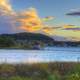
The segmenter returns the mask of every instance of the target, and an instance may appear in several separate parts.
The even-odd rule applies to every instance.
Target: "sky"
[[[79,25],[80,27],[79,19],[80,17],[78,16],[77,18],[73,17],[70,17],[64,14],[68,13],[70,10],[79,9],[80,9],[80,0],[16,0],[18,1],[14,0],[11,0],[12,5],[13,7],[16,11],[23,10],[24,8],[24,10],[30,7],[32,7],[36,8],[39,14],[39,16],[43,18],[43,17],[48,16],[55,16],[56,18],[56,19],[51,21],[50,24],[51,22],[54,26],[55,23],[55,25],[62,24],[70,24]]]
[[[38,32],[43,33],[50,36],[59,36],[64,37],[71,40],[80,41],[80,21],[79,23],[80,19],[80,0],[0,0],[0,32],[1,34],[6,33],[11,33],[22,32],[26,31],[27,32]]]

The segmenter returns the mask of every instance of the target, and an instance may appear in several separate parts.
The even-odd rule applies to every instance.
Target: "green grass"
[[[8,64],[0,64],[0,80],[80,80],[80,63],[72,63],[74,62],[66,63],[68,62],[60,63],[56,62],[54,63],[47,63],[33,64],[18,64],[14,65]]]

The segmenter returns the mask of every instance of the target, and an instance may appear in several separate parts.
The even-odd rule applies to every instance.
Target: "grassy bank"
[[[80,80],[80,63],[72,63],[74,62],[66,63],[68,62],[64,63],[65,62],[61,63],[56,62],[54,63],[46,63],[32,64],[18,64],[14,65],[8,64],[0,64],[0,80]]]

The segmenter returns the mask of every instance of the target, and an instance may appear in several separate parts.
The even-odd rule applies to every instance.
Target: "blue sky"
[[[73,9],[79,9],[80,7],[80,0],[11,0],[11,3],[13,7],[16,11],[19,11],[24,10],[28,8],[33,7],[37,9],[40,17],[50,16],[54,16],[57,18],[54,20],[47,23],[50,24],[59,25],[64,24],[69,24],[80,25],[79,21],[80,19],[79,15],[78,17],[73,17],[65,15],[66,13]]]

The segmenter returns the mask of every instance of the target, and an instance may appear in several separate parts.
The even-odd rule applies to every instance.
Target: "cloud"
[[[9,4],[9,0],[0,0],[0,13],[3,13],[0,15],[7,15],[14,14],[14,12],[10,3]]]
[[[38,32],[43,30],[43,27],[47,26],[43,24],[44,22],[54,19],[54,17],[52,16],[48,16],[44,18],[41,19],[38,15],[38,13],[36,9],[37,8],[28,8],[27,10],[19,12],[17,15],[18,15],[16,20],[21,23],[21,25],[18,29],[24,30],[30,32]]]
[[[76,31],[80,31],[80,28],[75,26],[76,25],[64,25],[62,29],[65,30],[69,30]]]
[[[15,22],[15,13],[13,9],[8,0],[0,0],[0,33],[10,33],[15,32],[15,27],[16,29]]]
[[[53,16],[48,16],[42,19],[43,23],[44,22],[52,20],[56,17]]]
[[[10,31],[14,32],[17,31],[18,32],[22,30],[22,31],[26,31],[33,32],[40,30],[42,26],[42,22],[38,15],[38,14],[35,8],[30,8],[27,10],[19,12],[20,13],[14,12],[14,11],[12,7],[7,0],[0,0],[0,18],[1,16],[0,21],[0,29],[4,32],[8,32],[8,29],[10,33]],[[17,24],[18,22],[19,26],[17,28]],[[4,23],[3,25],[1,24]],[[3,28],[4,25],[4,30]]]
[[[74,25],[64,25],[63,27],[64,29],[69,28],[74,28],[76,26]]]
[[[69,12],[71,13],[67,13],[66,15],[75,16],[80,16],[80,12]]]
[[[15,32],[23,31],[34,32],[38,32],[42,30],[45,25],[43,23],[44,21],[48,21],[53,19],[55,17],[49,16],[42,19],[38,16],[37,10],[34,8],[30,8],[26,10],[19,12],[15,12],[13,8],[12,7],[12,6],[9,1],[10,0],[0,0],[0,28],[1,32],[7,32],[5,33],[9,32],[13,32],[17,31]],[[16,25],[19,24],[18,26]]]
[[[69,30],[76,31],[80,31],[80,28],[67,28],[64,30]]]
[[[26,11],[22,12],[18,15],[19,17],[18,16],[17,21],[21,23],[21,27],[20,25],[19,29],[22,29],[26,31],[33,32],[40,30],[42,27],[42,22],[39,16],[38,15],[38,14],[35,8],[30,8]]]
[[[66,13],[66,15],[73,16],[80,16],[80,9],[71,9],[70,12]]]

